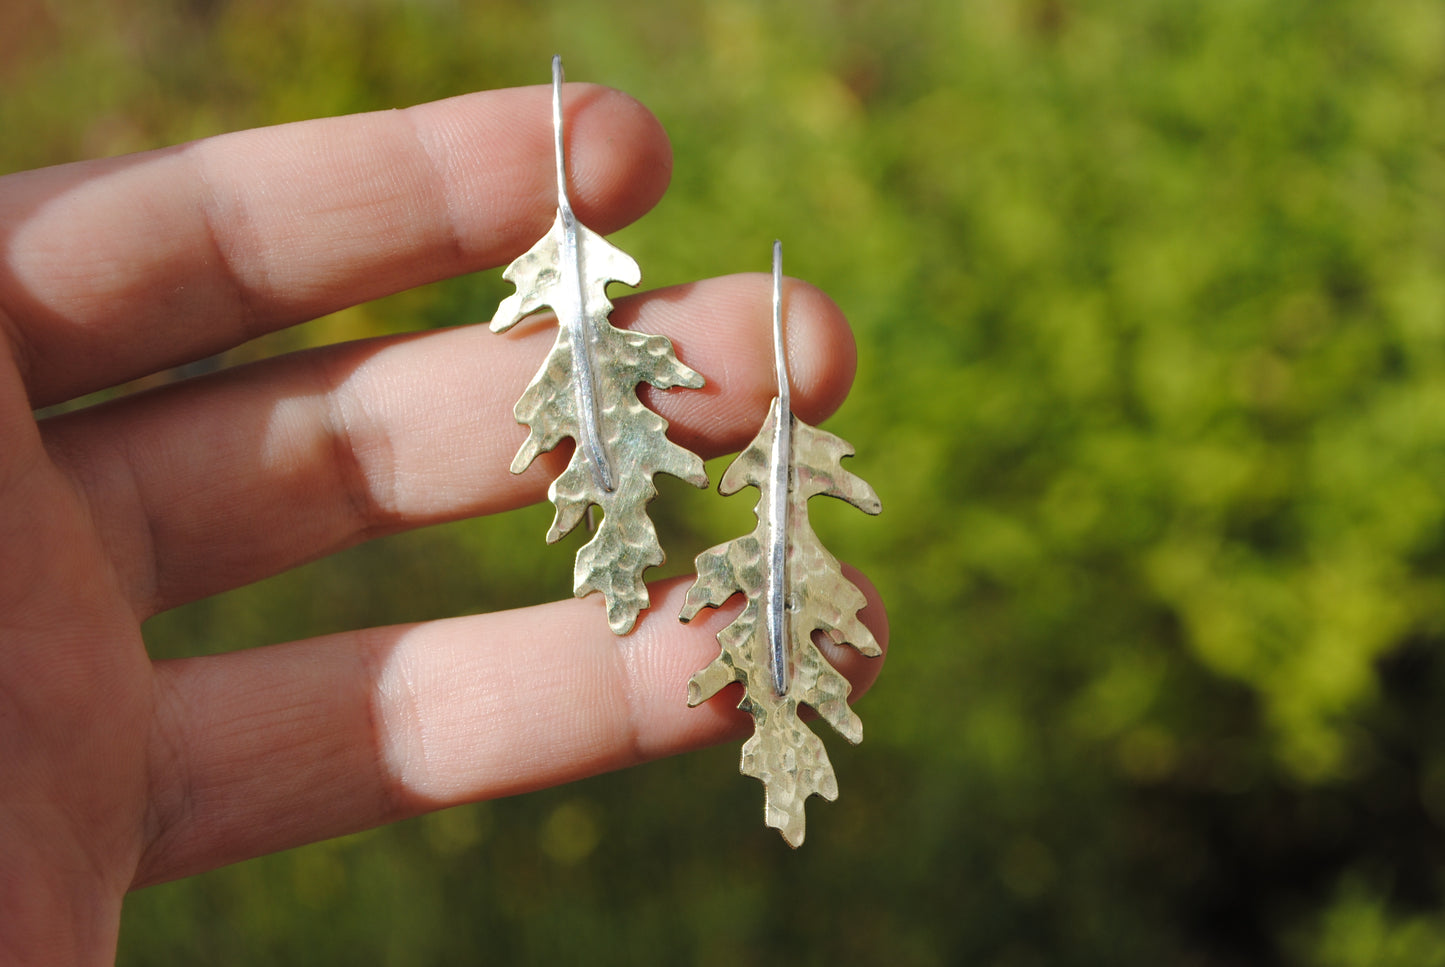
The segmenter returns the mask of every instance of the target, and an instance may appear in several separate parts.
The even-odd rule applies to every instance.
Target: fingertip
[[[845,315],[831,297],[812,284],[789,278],[784,285],[785,311],[785,335],[793,409],[796,415],[806,422],[815,424],[823,421],[840,407],[851,388],[857,365],[856,343]]]
[[[645,386],[640,388],[641,399],[671,422],[670,436],[680,444],[710,457],[743,449],[762,425],[777,391],[771,324],[771,278],[764,273],[748,273],[687,284],[619,300],[613,318],[615,325],[666,335],[672,340],[679,359],[701,373],[707,381],[701,390],[659,392]],[[809,283],[788,278],[784,286],[785,338],[793,412],[803,421],[816,425],[834,412],[848,395],[856,368],[856,348],[849,324],[834,300]]]
[[[557,213],[557,200],[550,86],[537,85],[472,93],[408,108],[411,136],[420,140],[443,185],[450,225],[470,270],[508,262],[544,234]],[[603,235],[630,224],[656,205],[670,183],[672,160],[670,143],[658,119],[638,101],[621,91],[595,84],[568,83],[563,96],[564,144],[569,199],[581,223]]]
[[[578,217],[596,232],[607,234],[630,223],[651,209],[663,196],[671,180],[673,162],[670,142],[659,120],[643,104],[624,92],[594,84],[568,84],[564,94],[565,120],[570,127],[567,138],[569,187]]]

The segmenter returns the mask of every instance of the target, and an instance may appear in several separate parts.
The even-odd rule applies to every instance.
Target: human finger
[[[527,434],[510,412],[556,335],[555,326],[539,321],[501,337],[479,326],[324,348],[189,381],[44,422],[45,441],[53,458],[79,483],[121,578],[142,616],[281,571],[368,538],[437,522],[499,511],[539,501],[568,456],[550,453],[521,476],[509,472],[510,460]],[[715,279],[618,301],[614,321],[671,337],[681,358],[709,380],[703,389],[647,393],[645,401],[671,423],[670,438],[707,456],[736,451],[755,433],[775,392],[767,276],[753,274]],[[803,283],[789,282],[788,342],[794,406],[801,418],[817,423],[843,401],[854,373],[855,349],[846,321],[828,296]]]
[[[11,338],[35,407],[220,351],[260,334],[415,285],[504,263],[544,233],[556,207],[549,87],[481,92],[400,110],[307,121],[214,137],[168,149],[0,177],[0,321],[0,336]],[[670,179],[671,151],[658,121],[631,97],[593,84],[565,88],[569,181],[577,215],[601,233],[629,223],[656,203]]]
[[[220,865],[461,803],[522,793],[723,741],[745,733],[751,719],[738,710],[735,686],[696,709],[686,706],[686,680],[717,654],[716,633],[736,615],[736,604],[684,625],[674,620],[689,582],[678,578],[651,587],[658,606],[627,639],[609,633],[599,600],[571,600],[526,609],[348,634],[209,657],[158,663],[160,720],[152,763],[153,823],[135,886],[192,874]],[[871,684],[882,662],[825,642],[826,656],[853,684],[855,697]],[[887,621],[875,588],[850,569],[870,601],[860,616],[886,649]]]

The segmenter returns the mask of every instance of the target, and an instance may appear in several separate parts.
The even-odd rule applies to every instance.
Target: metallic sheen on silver
[[[772,329],[778,390],[778,418],[775,425],[771,451],[771,486],[767,501],[769,556],[765,607],[773,685],[779,697],[787,694],[790,676],[790,659],[788,647],[787,573],[788,494],[791,469],[791,440],[792,418],[782,322],[781,240],[775,240],[773,248],[772,281]]]
[[[601,488],[609,493],[615,489],[610,463],[600,434],[592,340],[584,328],[587,311],[587,301],[583,280],[585,276],[577,222],[567,192],[562,105],[562,89],[564,74],[560,55],[554,55],[552,63],[552,109],[558,201],[558,216],[561,224],[560,255],[565,264],[575,269],[570,275],[576,282],[568,296],[575,296],[575,305],[554,306],[560,322],[568,328],[574,348],[574,384],[580,421],[579,446],[583,449]]]

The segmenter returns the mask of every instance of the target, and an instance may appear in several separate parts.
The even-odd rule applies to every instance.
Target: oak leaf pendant
[[[559,211],[550,231],[502,273],[518,290],[501,302],[489,327],[500,334],[543,305],[553,308],[558,320],[558,336],[543,364],[514,407],[514,416],[531,431],[511,464],[512,473],[522,473],[538,455],[572,436],[577,446],[567,469],[550,484],[548,495],[557,512],[546,539],[551,544],[573,530],[594,504],[604,513],[595,534],[576,554],[573,591],[579,598],[598,590],[605,596],[609,627],[618,635],[628,633],[650,601],[641,572],[665,560],[646,506],[657,493],[651,477],[663,471],[703,488],[708,482],[701,457],[666,439],[667,422],[639,402],[635,387],[644,380],[658,388],[701,388],[705,379],[676,358],[671,342],[664,336],[617,329],[607,321],[613,307],[605,292],[611,280],[637,285],[641,275],[635,260],[577,221],[567,196],[562,127],[560,58],[553,58],[553,116]]]
[[[852,686],[824,658],[813,638],[818,632],[869,657],[881,655],[880,646],[856,614],[867,604],[863,593],[843,575],[839,562],[821,544],[808,522],[807,500],[815,494],[841,498],[869,514],[879,514],[882,505],[868,483],[840,466],[855,451],[840,437],[801,422],[791,413],[781,335],[780,248],[774,245],[774,335],[780,390],[758,435],[726,470],[718,489],[725,496],[751,485],[760,491],[754,532],[705,551],[696,558],[697,579],[686,597],[680,618],[690,622],[703,607],[719,607],[738,591],[747,597],[743,612],[717,635],[722,653],[689,681],[688,704],[696,707],[736,680],[745,686],[740,707],[754,717],[754,733],[742,749],[741,772],[759,778],[765,785],[765,822],[795,848],[805,840],[805,800],[814,793],[832,801],[838,794],[836,777],[821,740],[799,719],[799,705],[808,705],[853,744],[862,741],[862,722],[846,703]]]

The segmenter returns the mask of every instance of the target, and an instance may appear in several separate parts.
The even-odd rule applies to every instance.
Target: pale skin
[[[478,326],[322,348],[192,380],[36,423],[35,409],[223,350],[257,335],[412,286],[506,263],[547,231],[556,203],[547,87],[478,93],[413,108],[239,133],[145,154],[0,177],[0,964],[102,964],[114,959],[122,898],[131,889],[455,804],[533,790],[736,737],[750,728],[730,693],[689,710],[685,681],[717,653],[714,637],[736,607],[682,626],[676,619],[687,581],[654,583],[652,608],[626,639],[610,634],[599,597],[412,625],[367,629],[210,657],[152,662],[139,624],[162,610],[259,579],[378,535],[539,502],[566,455],[556,451],[517,477],[507,467],[524,434],[510,410],[554,336],[542,319],[499,337]],[[768,278],[762,274],[725,277],[618,300],[613,322],[671,336],[681,359],[708,377],[705,390],[644,394],[680,443],[709,457],[740,449],[758,428],[773,392]],[[665,191],[673,161],[658,121],[625,94],[575,83],[565,93],[573,203],[582,222],[607,233],[641,216]],[[838,308],[816,289],[791,281],[788,342],[795,412],[815,424],[841,404],[854,372],[854,344]],[[861,692],[881,664],[838,647],[828,653]],[[885,643],[886,619],[871,586],[854,574],[870,596],[863,618]]]

